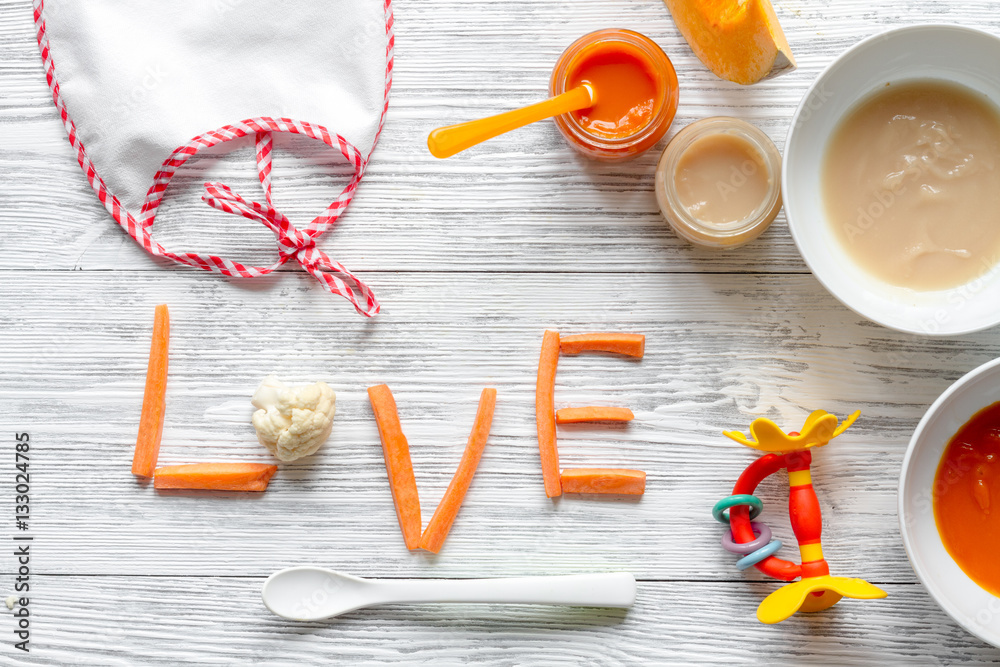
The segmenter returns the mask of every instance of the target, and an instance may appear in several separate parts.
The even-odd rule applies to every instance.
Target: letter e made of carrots
[[[560,470],[556,436],[556,425],[589,422],[627,422],[634,418],[632,411],[626,408],[592,406],[555,410],[554,403],[555,374],[560,354],[577,354],[590,351],[614,353],[639,358],[644,354],[645,337],[641,334],[603,333],[562,336],[557,332],[547,330],[544,334],[539,363],[536,388],[536,417],[541,464],[546,495],[551,498],[567,493],[642,495],[645,489],[645,473],[639,470],[594,468]]]

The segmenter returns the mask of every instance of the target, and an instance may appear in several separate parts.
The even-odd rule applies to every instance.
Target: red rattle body
[[[822,519],[820,505],[811,480],[811,447],[824,445],[847,429],[858,416],[857,411],[838,427],[835,416],[819,410],[808,417],[801,433],[785,433],[770,420],[758,418],[751,426],[752,440],[737,432],[725,432],[728,437],[752,448],[769,452],[749,465],[736,482],[732,495],[716,504],[712,515],[722,522],[730,525],[730,533],[723,538],[723,548],[742,556],[737,565],[741,570],[753,566],[774,579],[790,581],[801,577],[801,581],[785,585],[772,593],[758,607],[757,616],[760,621],[768,624],[781,622],[799,611],[812,612],[829,608],[843,597],[864,599],[885,598],[887,593],[860,579],[832,577],[821,546]],[[762,509],[762,502],[752,495],[761,481],[782,469],[787,469],[789,482],[789,518],[800,549],[801,565],[781,559],[773,555],[782,545],[780,541],[770,539],[770,530],[765,524],[752,521]]]

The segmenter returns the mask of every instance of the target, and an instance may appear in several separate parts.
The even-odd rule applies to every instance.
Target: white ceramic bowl
[[[861,315],[892,329],[924,335],[955,335],[983,329],[1000,323],[1000,267],[956,289],[928,292],[917,292],[889,285],[867,274],[845,253],[827,222],[821,187],[822,164],[827,141],[846,113],[860,100],[884,84],[916,79],[945,79],[984,93],[1000,108],[1000,38],[978,30],[952,25],[918,25],[890,30],[860,42],[841,55],[816,79],[797,109],[787,136],[783,166],[782,188],[788,225],[802,256],[820,282],[845,305]]]
[[[965,574],[946,551],[937,529],[933,511],[932,492],[936,474],[944,449],[951,438],[976,412],[1000,400],[1000,358],[969,372],[946,390],[927,411],[914,432],[904,459],[898,493],[898,509],[902,538],[912,567],[930,594],[945,611],[966,630],[994,646],[1000,647],[1000,599],[983,589]]]

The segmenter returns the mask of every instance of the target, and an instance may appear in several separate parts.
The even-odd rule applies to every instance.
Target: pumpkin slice
[[[793,70],[795,63],[792,53],[769,0],[664,0],[679,29],[698,58],[717,76],[744,85],[752,84],[764,78]]]

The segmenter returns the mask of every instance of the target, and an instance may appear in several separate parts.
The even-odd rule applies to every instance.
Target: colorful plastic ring
[[[755,496],[747,494],[737,494],[725,498],[716,503],[712,510],[712,514],[715,519],[722,523],[728,524],[730,522],[728,509],[736,506],[747,505],[751,506],[750,515],[750,520],[754,519],[763,511],[763,504],[761,500]]]
[[[783,546],[781,540],[774,540],[765,546],[753,552],[737,561],[736,565],[739,570],[744,570],[760,562],[776,553]]]
[[[731,530],[726,532],[722,537],[721,542],[723,548],[732,553],[740,555],[747,555],[767,545],[771,540],[772,534],[771,530],[767,524],[763,522],[751,522],[751,529],[759,536],[751,541],[744,543],[736,543]]]

